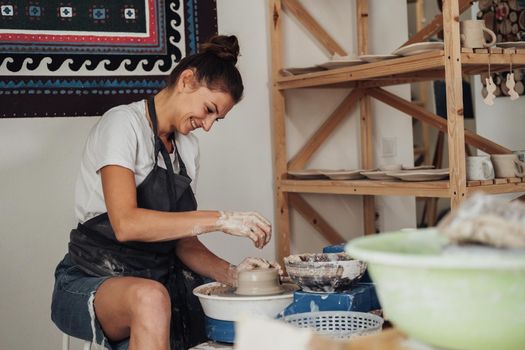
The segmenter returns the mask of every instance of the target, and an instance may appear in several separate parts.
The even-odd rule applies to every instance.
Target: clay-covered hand
[[[230,274],[233,280],[233,286],[236,287],[237,285],[237,278],[239,273],[243,271],[247,271],[256,269],[261,268],[263,269],[274,268],[276,269],[281,277],[283,275],[283,271],[281,267],[277,262],[271,261],[262,258],[250,257],[246,257],[238,266],[230,265]]]
[[[223,232],[231,235],[250,238],[254,243],[257,248],[262,248],[271,240],[271,223],[261,215],[255,212],[219,211],[220,216],[216,223],[217,229]]]
[[[269,261],[265,259],[261,258],[251,257],[247,257],[236,267],[237,273],[244,271],[257,269],[260,268],[273,268],[278,269],[279,275],[283,275],[283,271],[281,267],[277,262],[273,261]]]

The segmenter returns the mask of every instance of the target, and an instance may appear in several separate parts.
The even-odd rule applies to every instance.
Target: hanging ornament
[[[519,98],[519,94],[516,92],[515,87],[516,84],[512,67],[512,59],[511,57],[510,68],[509,73],[507,74],[505,86],[507,87],[509,96],[512,101],[516,100]]]
[[[512,73],[508,73],[507,76],[506,82],[505,84],[508,90],[508,94],[510,95],[510,99],[513,101],[519,98],[519,94],[515,91],[514,86],[515,88],[516,83],[514,79],[514,74]]]
[[[492,78],[492,76],[489,76],[489,77],[485,79],[486,85],[487,95],[484,99],[483,102],[488,105],[490,106],[494,105],[494,100],[496,96],[494,94],[497,88]]]
[[[488,76],[485,80],[487,93],[483,101],[484,103],[490,106],[494,105],[495,94],[493,93],[496,91],[497,87],[493,80],[491,72],[490,56],[489,52],[488,59]]]

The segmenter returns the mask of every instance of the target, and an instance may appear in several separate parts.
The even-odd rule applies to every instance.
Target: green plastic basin
[[[357,238],[347,244],[346,251],[353,257],[367,262],[370,274],[376,285],[377,292],[386,318],[411,337],[429,344],[448,349],[469,350],[525,350],[525,254],[521,251],[505,252],[495,249],[480,250],[444,249],[448,244],[448,240],[434,229],[395,232]]]

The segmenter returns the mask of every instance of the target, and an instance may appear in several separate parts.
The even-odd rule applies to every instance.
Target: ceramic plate
[[[291,67],[283,69],[283,73],[291,75],[307,74],[308,73],[317,72],[325,70],[324,68],[317,66],[312,66],[310,67]]]
[[[388,175],[395,177],[404,181],[435,181],[445,179],[449,177],[449,173],[448,169],[429,169],[425,170],[409,170],[394,172],[388,172]]]
[[[302,170],[288,171],[288,174],[296,178],[301,179],[321,179],[326,178],[323,174],[321,169],[306,169]]]
[[[427,52],[434,51],[443,50],[444,46],[443,42],[421,42],[412,44],[399,48],[392,52],[393,55],[405,56],[409,56]]]
[[[496,46],[502,48],[525,48],[525,41],[517,41],[515,42],[502,42],[496,43]]]
[[[323,170],[322,174],[333,180],[352,180],[361,179],[365,177],[365,176],[360,173],[364,170],[360,169],[357,169],[359,170]]]
[[[390,181],[395,180],[398,178],[391,176],[387,175],[387,171],[374,170],[372,171],[362,171],[360,174],[372,180],[377,180]]]
[[[358,58],[359,57],[353,56],[334,56],[330,61],[320,64],[317,66],[327,69],[333,69],[351,66],[366,63]]]
[[[372,54],[368,55],[363,55],[359,56],[359,59],[363,60],[361,61],[370,62],[368,63],[376,62],[388,59],[396,58],[400,57],[398,55],[384,54]]]
[[[418,166],[402,166],[402,169],[405,170],[420,170],[433,169],[436,167],[433,165],[422,165]]]

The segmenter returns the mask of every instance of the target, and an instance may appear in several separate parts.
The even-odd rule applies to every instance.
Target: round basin
[[[346,246],[347,253],[353,257],[367,262],[370,274],[375,283],[379,298],[386,318],[409,336],[428,344],[448,349],[469,350],[492,350],[496,349],[517,350],[525,348],[525,251],[475,247],[451,247],[447,239],[433,229],[406,232],[385,233],[355,239]]]

